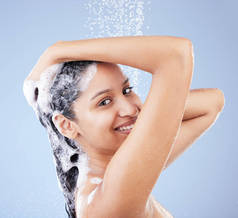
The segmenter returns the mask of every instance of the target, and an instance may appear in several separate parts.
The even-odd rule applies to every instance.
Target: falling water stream
[[[90,0],[85,2],[85,6],[90,16],[86,19],[85,27],[89,29],[89,34],[86,36],[90,38],[103,37],[129,36],[143,35],[143,29],[149,29],[149,25],[144,26],[144,12],[145,10],[149,11],[151,2],[142,0],[104,0],[100,1],[94,0]],[[138,87],[140,70],[127,66],[119,64],[122,69],[131,79],[131,81],[134,85],[134,91],[138,94]]]

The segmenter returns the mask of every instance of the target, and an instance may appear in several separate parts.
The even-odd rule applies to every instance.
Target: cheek
[[[113,129],[113,122],[114,118],[113,114],[109,112],[105,112],[105,113],[98,114],[98,115],[93,121],[93,122],[100,132],[103,131],[107,131],[111,129],[112,127]]]
[[[91,123],[92,127],[91,135],[89,135],[89,136],[93,142],[91,143],[96,144],[102,146],[106,148],[110,148],[114,149],[119,146],[116,145],[118,142],[120,137],[116,134],[113,128],[115,124],[114,123],[114,119],[115,117],[108,112],[107,113],[98,115]]]
[[[113,124],[115,117],[114,113],[108,110],[104,110],[90,115],[91,116],[88,116],[89,125],[87,126],[91,126],[90,131],[92,131],[94,135],[98,135],[98,134],[103,136],[106,137],[106,134],[104,133],[107,133],[113,129]]]

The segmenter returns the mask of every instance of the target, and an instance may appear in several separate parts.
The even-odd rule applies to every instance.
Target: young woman
[[[86,218],[149,218],[172,217],[155,199],[151,194],[153,188],[162,171],[171,163],[215,121],[224,104],[224,94],[218,89],[209,89],[189,90],[193,72],[193,47],[190,40],[182,37],[162,36],[127,36],[69,41],[60,41],[49,47],[43,54],[24,83],[24,92],[29,103],[35,110],[37,115],[43,126],[47,128],[55,159],[58,177],[66,199],[66,207],[69,217]],[[152,81],[149,93],[143,106],[138,96],[133,92],[128,79],[122,72],[117,64],[127,65],[143,70],[152,74]]]

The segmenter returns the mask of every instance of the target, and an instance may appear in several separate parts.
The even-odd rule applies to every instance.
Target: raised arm
[[[97,211],[97,214],[103,214],[98,217],[113,217],[120,213],[122,217],[137,217],[138,214],[142,214],[146,209],[147,202],[154,186],[161,173],[176,139],[180,128],[184,112],[186,99],[188,95],[193,73],[193,47],[191,41],[187,40],[178,42],[179,46],[174,44],[175,48],[171,48],[169,41],[166,45],[159,43],[159,38],[157,43],[154,44],[153,49],[163,61],[159,60],[149,69],[153,72],[152,77],[152,81],[149,93],[136,121],[132,130],[110,161],[105,172],[103,180],[95,197],[97,204],[97,209],[91,211]],[[144,53],[141,59],[145,58],[148,62],[150,55]],[[177,53],[173,53],[170,49],[176,49]],[[138,66],[140,63],[135,61]],[[151,57],[156,60],[157,57]]]
[[[182,37],[166,36],[125,36],[123,37],[114,37],[90,39],[67,41],[61,41],[57,42],[45,50],[32,70],[26,79],[30,79],[35,81],[39,80],[42,72],[51,65],[62,62],[78,60],[94,60],[106,62],[110,62],[129,66],[141,69],[148,72],[153,73],[168,60],[174,57],[177,57],[179,53],[187,51],[187,46],[183,46],[189,44],[187,39]]]

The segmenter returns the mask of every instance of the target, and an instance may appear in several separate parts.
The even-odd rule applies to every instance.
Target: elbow
[[[190,58],[192,62],[193,65],[194,63],[194,49],[192,41],[191,42],[188,38],[187,41],[187,46],[186,44],[187,50],[187,54]]]
[[[181,54],[187,58],[189,57],[193,62],[194,57],[194,53],[193,44],[191,40],[187,38],[182,38],[182,41],[180,49]]]
[[[222,111],[224,107],[225,103],[225,99],[223,91],[217,88],[211,88],[212,94],[213,94],[211,100],[210,98],[211,105],[210,105],[207,113],[210,114],[217,116],[218,113],[219,115]]]
[[[221,89],[215,88],[214,90],[216,93],[216,100],[217,98],[216,103],[217,101],[216,106],[216,108],[218,112],[221,112],[223,110],[225,103],[225,97],[223,91]]]
[[[194,55],[193,44],[190,40],[186,38],[182,38],[183,42],[181,47],[180,49],[180,53],[182,57],[183,68],[185,73],[188,77],[190,82],[190,84],[192,79],[194,68]]]

